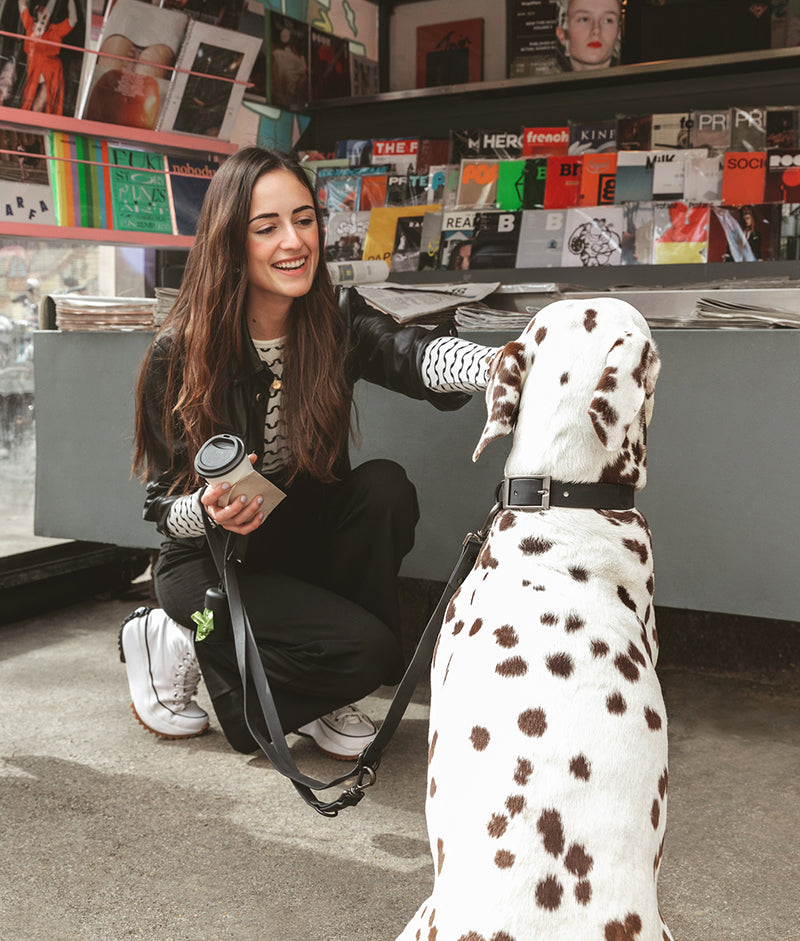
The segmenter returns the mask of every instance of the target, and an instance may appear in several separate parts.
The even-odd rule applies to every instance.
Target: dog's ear
[[[516,422],[525,365],[525,348],[523,343],[517,340],[510,342],[497,353],[491,363],[488,383],[486,391],[487,419],[481,436],[472,457],[474,463],[488,443],[507,434],[513,429]]]
[[[646,403],[645,419],[648,423],[652,412],[652,397],[660,369],[660,359],[653,340],[638,332],[625,332],[615,341],[608,353],[604,370],[597,385],[588,412],[598,438],[608,451],[616,451],[621,447],[631,424]]]

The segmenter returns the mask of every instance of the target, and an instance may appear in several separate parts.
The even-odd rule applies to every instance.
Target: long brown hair
[[[162,430],[172,457],[173,489],[187,491],[199,483],[192,467],[176,459],[176,437],[182,427],[187,455],[192,456],[211,435],[228,430],[223,409],[224,394],[245,365],[250,339],[244,316],[248,279],[246,243],[252,190],[260,177],[276,170],[289,170],[309,191],[316,213],[321,255],[309,293],[293,301],[285,350],[282,403],[289,455],[287,480],[302,472],[323,481],[334,480],[333,468],[350,426],[351,394],[344,375],[345,325],[336,304],[322,248],[323,221],[318,201],[303,168],[292,158],[280,152],[248,146],[228,158],[212,179],[201,209],[194,245],[190,251],[175,305],[154,342],[166,331],[172,335],[161,414]],[[148,362],[154,351],[152,346],[142,366],[136,388],[134,472],[148,477],[153,469],[154,438],[146,421],[147,380]]]

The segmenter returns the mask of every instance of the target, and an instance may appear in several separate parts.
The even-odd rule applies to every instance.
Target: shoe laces
[[[355,706],[350,705],[333,710],[329,715],[330,720],[337,725],[348,725],[363,724],[372,725],[370,718]]]
[[[189,703],[196,692],[200,681],[201,673],[197,658],[192,651],[186,650],[177,664],[173,684],[175,703],[185,705]]]

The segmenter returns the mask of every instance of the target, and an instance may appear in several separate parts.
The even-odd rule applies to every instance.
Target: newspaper
[[[473,283],[457,283],[415,284],[401,285],[393,284],[358,285],[358,294],[375,308],[389,315],[399,323],[418,322],[435,322],[451,315],[456,308],[465,302],[480,302],[499,288],[501,282]]]

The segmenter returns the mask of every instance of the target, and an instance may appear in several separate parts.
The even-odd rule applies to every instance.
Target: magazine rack
[[[327,151],[340,139],[408,137],[441,138],[454,128],[494,129],[513,127],[560,125],[567,121],[598,122],[618,115],[754,106],[800,105],[800,47],[793,47],[614,67],[596,72],[563,73],[492,82],[402,90],[362,98],[320,101],[310,104],[311,123],[297,145],[298,149]],[[607,289],[622,281],[643,285],[671,285],[753,277],[795,277],[796,261],[780,261],[752,264],[640,265],[621,268],[547,268],[451,272],[455,279],[524,282],[557,281],[595,290]],[[441,272],[392,273],[392,280],[416,283],[441,279]]]

